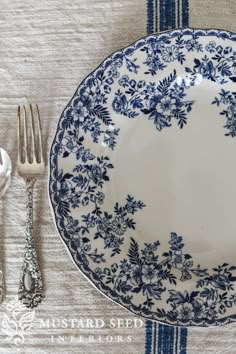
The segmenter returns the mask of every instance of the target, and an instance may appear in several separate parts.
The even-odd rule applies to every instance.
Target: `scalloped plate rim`
[[[230,39],[236,41],[236,32],[223,29],[211,28],[204,28],[188,27],[188,28],[169,30],[148,34],[138,39],[126,46],[114,51],[105,58],[86,76],[84,78],[77,87],[72,97],[66,105],[59,118],[56,127],[56,132],[53,137],[50,147],[48,158],[48,164],[49,168],[48,173],[48,182],[47,187],[50,208],[53,218],[53,220],[56,230],[73,262],[76,267],[84,276],[100,293],[113,302],[121,306],[121,307],[143,319],[149,320],[167,325],[181,327],[199,327],[210,328],[225,325],[233,325],[236,321],[236,313],[213,321],[180,320],[170,323],[170,320],[160,319],[152,313],[151,315],[136,311],[134,304],[123,304],[118,295],[117,298],[109,293],[114,291],[106,286],[107,290],[101,289],[106,284],[101,284],[101,282],[94,279],[92,275],[93,271],[86,271],[84,268],[84,264],[77,259],[77,264],[72,252],[69,248],[64,237],[62,236],[63,230],[60,231],[54,206],[56,206],[53,200],[53,194],[51,191],[51,185],[54,181],[52,176],[53,174],[53,170],[51,166],[51,161],[53,157],[52,151],[58,135],[61,121],[66,110],[76,96],[79,89],[83,86],[85,86],[87,80],[94,75],[94,73],[102,67],[106,68],[105,63],[116,54],[120,54],[125,50],[136,45],[139,42],[148,38],[155,37],[159,37],[164,34],[168,34],[172,33],[174,38],[174,34],[183,34],[185,35],[195,33],[205,33],[210,36],[209,32],[213,35],[219,33],[224,33],[229,37],[223,39]]]

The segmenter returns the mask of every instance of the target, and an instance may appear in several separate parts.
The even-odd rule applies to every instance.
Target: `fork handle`
[[[20,280],[18,295],[20,301],[28,307],[31,308],[35,307],[42,301],[43,295],[43,291],[41,275],[39,268],[33,237],[33,189],[35,181],[34,179],[26,179],[27,200],[26,209],[27,209],[26,232],[26,244],[23,262],[22,273]]]

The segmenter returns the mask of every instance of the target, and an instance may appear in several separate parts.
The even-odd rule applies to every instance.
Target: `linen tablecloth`
[[[43,0],[39,1],[27,0],[17,0],[13,2],[2,0],[0,18],[0,146],[6,149],[11,157],[14,168],[11,187],[6,196],[2,199],[0,211],[0,256],[3,262],[7,294],[4,303],[0,305],[0,353],[66,353],[107,353],[111,354],[154,353],[170,354],[175,353],[236,353],[236,326],[208,329],[191,329],[170,327],[146,321],[142,321],[102,295],[86,280],[73,263],[57,233],[54,226],[47,195],[47,174],[35,184],[35,239],[45,287],[45,300],[33,312],[19,306],[17,299],[17,292],[24,248],[25,216],[25,184],[16,174],[16,110],[18,104],[39,103],[46,147],[48,152],[60,114],[83,78],[97,66],[106,56],[118,49],[127,45],[148,33],[179,27],[204,27],[221,28],[236,31],[234,20],[236,12],[236,0],[150,0],[146,1],[124,0]]]

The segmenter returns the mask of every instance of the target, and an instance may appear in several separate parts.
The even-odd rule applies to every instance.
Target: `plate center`
[[[144,242],[153,242],[157,240],[168,242],[170,233],[175,232],[183,236],[188,245],[189,250],[199,253],[198,260],[206,262],[206,253],[211,252],[211,258],[229,259],[229,255],[233,255],[234,250],[230,247],[236,235],[236,225],[235,218],[236,204],[235,171],[234,162],[236,150],[235,139],[225,136],[224,121],[214,106],[209,106],[209,87],[206,85],[196,90],[197,99],[193,110],[189,115],[188,123],[181,131],[176,125],[158,132],[152,122],[144,115],[140,115],[136,121],[121,118],[121,137],[113,158],[115,168],[112,174],[109,193],[113,196],[113,202],[121,202],[129,194],[144,202],[147,207],[135,215],[136,227],[137,232]],[[221,249],[225,249],[224,256]]]

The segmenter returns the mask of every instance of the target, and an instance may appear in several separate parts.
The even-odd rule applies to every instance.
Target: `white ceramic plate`
[[[149,36],[110,56],[91,74],[83,81],[61,116],[51,150],[49,191],[57,228],[77,265],[101,292],[138,315],[168,324],[209,326],[236,321],[236,250],[236,60],[236,35],[224,31],[187,29]]]

